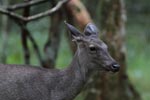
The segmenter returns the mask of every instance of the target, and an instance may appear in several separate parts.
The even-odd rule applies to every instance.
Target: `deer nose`
[[[118,72],[120,68],[120,65],[116,63],[112,64],[111,68],[113,72]]]

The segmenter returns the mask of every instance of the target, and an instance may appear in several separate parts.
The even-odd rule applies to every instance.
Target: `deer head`
[[[110,71],[115,72],[119,71],[120,66],[119,65],[110,55],[108,51],[108,47],[107,46],[103,41],[99,39],[98,32],[99,34],[97,27],[92,23],[87,24],[87,26],[85,28],[83,33],[82,33],[77,29],[73,26],[67,23],[66,24],[72,36],[72,40],[76,42],[77,46],[77,49],[79,62],[82,66],[84,65],[88,67],[88,70],[93,70]]]

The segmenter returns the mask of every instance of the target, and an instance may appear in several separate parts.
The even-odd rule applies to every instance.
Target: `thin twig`
[[[0,13],[7,15],[8,15],[8,16],[13,18],[24,22],[28,22],[39,19],[52,14],[58,11],[59,9],[60,11],[60,9],[63,5],[64,4],[70,0],[61,0],[61,2],[60,0],[54,8],[53,6],[53,8],[41,13],[28,17],[24,17],[15,13],[12,12],[4,9],[2,8],[0,8]]]
[[[0,8],[0,13],[1,13],[13,18],[13,19],[25,21],[25,17],[19,15],[15,13],[2,8]]]
[[[62,4],[64,4],[69,0],[62,0],[58,2],[56,6],[51,9],[46,11],[42,13],[39,13],[39,14],[28,17],[27,17],[26,21],[29,22],[27,21],[31,21],[42,18],[43,17],[47,16],[56,12],[64,5]]]
[[[11,11],[17,10],[23,8],[30,6],[36,5],[49,1],[47,0],[32,0],[34,1],[25,2],[17,4],[12,6],[11,6],[5,8]]]

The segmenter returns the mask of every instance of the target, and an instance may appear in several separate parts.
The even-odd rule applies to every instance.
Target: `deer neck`
[[[89,73],[88,72],[85,68],[87,67],[82,64],[84,63],[80,63],[79,60],[78,52],[76,52],[75,56],[74,56],[72,61],[69,67],[68,68],[63,71],[65,71],[64,74],[65,72],[64,76],[66,76],[64,82],[67,87],[67,89],[65,86],[64,92],[65,90],[64,94],[68,94],[71,93],[71,96],[67,98],[71,98],[67,100],[72,100],[70,99],[76,96],[76,95],[80,93],[80,92],[84,86],[88,79],[88,76],[85,76]]]
[[[53,84],[53,87],[52,87],[48,85],[49,86],[49,90],[52,91],[53,89],[52,95],[51,93],[52,98],[57,96],[58,97],[64,98],[60,100],[71,100],[80,93],[80,92],[84,86],[88,79],[88,70],[85,68],[87,68],[86,64],[80,62],[79,60],[78,51],[77,51],[69,67],[64,70],[61,71],[55,74],[57,76],[53,76],[52,78],[54,77],[55,79],[56,80],[52,83],[50,83],[51,81],[51,79],[49,79],[50,81],[49,84]],[[87,63],[86,61],[85,63]],[[57,93],[54,93],[55,92]],[[58,95],[55,95],[56,94]]]
[[[85,83],[85,81],[86,83],[91,73],[89,72],[88,68],[89,64],[88,66],[88,61],[81,61],[78,59],[82,59],[84,58],[79,58],[79,53],[78,50],[75,54],[75,55],[70,65],[70,68],[69,68],[74,74],[77,79],[79,78],[80,80],[81,81]]]

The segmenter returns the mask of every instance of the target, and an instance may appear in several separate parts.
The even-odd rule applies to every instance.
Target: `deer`
[[[101,40],[100,40],[98,35],[99,31],[95,24],[93,23],[88,23],[85,28],[83,32],[81,32],[76,28],[72,25],[66,22],[66,26],[70,32],[72,39],[76,44],[77,45],[77,49],[71,63],[70,62],[69,66],[64,69],[48,69],[40,67],[30,66],[32,65],[26,65],[0,64],[0,100],[72,100],[80,93],[87,82],[90,76],[94,73],[98,71],[110,72],[118,72],[120,68],[120,66],[110,55],[108,51],[107,45]]]

